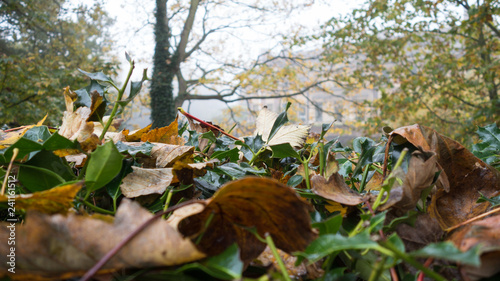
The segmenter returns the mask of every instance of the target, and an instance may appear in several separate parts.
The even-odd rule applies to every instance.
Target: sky
[[[111,17],[115,19],[115,23],[111,31],[111,35],[117,42],[113,48],[113,52],[121,61],[121,70],[117,80],[122,82],[128,70],[128,63],[125,59],[124,52],[127,51],[136,62],[136,68],[131,80],[140,80],[143,68],[148,68],[149,78],[152,73],[152,59],[154,51],[154,38],[153,31],[154,17],[153,13],[155,1],[125,0],[111,0],[105,2],[105,8]],[[340,0],[316,0],[311,7],[299,10],[273,28],[281,28],[285,30],[295,28],[299,25],[303,26],[303,32],[317,30],[321,24],[333,17],[345,14],[362,3],[362,0],[352,0],[348,1]],[[239,37],[251,39],[243,44],[236,38],[226,37],[222,40],[235,40],[230,46],[236,46],[231,55],[242,58],[253,59],[264,50],[277,44],[276,40],[263,35],[266,29],[260,30],[242,30]],[[207,120],[214,120],[227,106],[219,101],[192,101],[189,111],[196,112],[197,117]],[[144,126],[150,123],[148,109],[142,108],[140,116],[136,113],[132,122],[128,122],[128,126]],[[231,19],[236,18],[238,15],[231,15]],[[214,36],[211,40],[221,40]],[[182,106],[187,110],[187,103]],[[136,102],[134,106],[139,106]],[[245,1],[250,3],[253,1]],[[244,48],[250,46],[252,48]]]

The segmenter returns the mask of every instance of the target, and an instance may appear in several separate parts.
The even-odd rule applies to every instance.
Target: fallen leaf
[[[21,225],[16,225],[16,245],[29,245],[29,247],[16,247],[16,273],[10,276],[19,280],[36,280],[40,278],[65,279],[76,276],[80,276],[128,235],[153,215],[137,203],[123,199],[114,219],[108,216],[83,216],[70,213],[67,217],[59,214],[52,216],[35,212],[28,212],[25,223]],[[147,268],[157,266],[171,266],[193,261],[206,256],[198,251],[190,240],[182,238],[175,225],[171,225],[163,220],[157,220],[140,233],[118,252],[104,267],[104,272],[126,268]],[[0,232],[0,239],[7,241],[10,231],[3,222]],[[1,266],[6,274],[8,255],[1,255],[0,260]],[[0,249],[1,253],[8,253],[10,246],[6,243],[0,243]]]
[[[311,125],[285,125],[279,129],[268,143],[270,147],[271,146],[285,143],[289,143],[293,147],[301,147],[304,143],[308,135]],[[262,140],[267,142],[268,140],[274,123],[278,117],[278,114],[267,109],[265,106],[259,113],[256,122],[256,129],[254,133],[254,136],[258,135],[262,136]]]
[[[464,252],[480,244],[481,263],[481,267],[464,266],[465,272],[470,280],[478,280],[482,278],[488,278],[500,272],[500,215],[495,215],[497,216],[488,217],[479,221],[473,222],[458,230],[451,235],[450,240],[463,252]]]
[[[51,214],[59,213],[64,214],[73,207],[74,198],[78,192],[83,186],[83,182],[78,182],[74,183],[71,183],[58,186],[48,190],[26,194],[20,194],[13,196],[7,192],[6,195],[0,195],[0,202],[7,202],[13,198],[15,203],[15,207],[19,209],[40,211],[41,212]]]
[[[346,205],[354,206],[359,204],[364,201],[364,197],[347,186],[342,176],[337,173],[333,173],[327,181],[323,176],[317,175],[313,176],[311,180],[312,190],[315,194],[327,199]]]
[[[163,168],[171,166],[176,162],[186,158],[192,157],[194,151],[194,147],[190,146],[185,146],[166,144],[158,143],[154,143],[153,142],[154,146],[151,151],[151,157],[156,159],[156,168]]]
[[[152,124],[149,125],[141,129],[133,131],[129,133],[124,133],[126,138],[126,141],[129,142],[133,142],[138,141],[141,139],[142,135],[150,131]]]
[[[164,143],[175,145],[183,145],[185,142],[183,138],[178,135],[178,115],[172,123],[165,127],[160,128],[156,128],[147,132],[142,134],[141,139],[142,143],[147,141],[151,142]]]
[[[381,206],[379,210],[382,211],[390,208],[397,209],[399,214],[403,214],[406,212],[415,208],[417,203],[421,199],[421,194],[425,189],[430,188],[434,181],[434,178],[436,174],[440,169],[437,163],[437,157],[435,153],[431,152],[426,153],[416,150],[411,156],[408,171],[405,175],[401,168],[400,171],[400,178],[403,179],[402,184],[397,181],[395,182],[390,191],[390,195],[386,203]]]
[[[233,181],[220,188],[208,202],[206,208],[201,212],[186,218],[179,223],[179,231],[184,235],[194,240],[201,239],[197,247],[203,252],[211,256],[220,253],[236,241],[241,251],[241,259],[247,263],[257,257],[265,249],[265,244],[259,241],[248,229],[254,227],[260,236],[264,237],[266,233],[270,234],[277,247],[289,253],[304,249],[316,236],[312,229],[309,213],[311,206],[298,196],[293,189],[274,180],[267,178],[249,177]]]
[[[5,148],[15,143],[21,138],[22,138],[25,133],[32,128],[42,126],[48,115],[46,115],[35,125],[23,126],[20,128],[16,130],[6,132],[2,130],[0,130],[0,150]]]
[[[429,213],[438,220],[443,229],[451,227],[478,215],[485,212],[489,206],[489,202],[479,203],[475,203],[480,196],[480,192],[487,197],[492,197],[500,194],[500,172],[496,170],[479,159],[459,143],[439,134],[435,130],[417,124],[415,125],[399,128],[394,130],[390,135],[398,135],[403,137],[416,147],[426,152],[432,152],[436,153],[438,163],[443,171],[440,176],[440,183],[449,181],[449,192],[444,188],[439,188],[436,193],[432,196],[432,200],[429,206]]]
[[[173,168],[164,168],[148,169],[132,166],[133,172],[128,174],[122,181],[120,188],[124,196],[128,198],[132,198],[144,195],[155,194],[163,194],[168,186],[179,181],[174,177]]]
[[[91,112],[89,108],[85,107],[79,107],[75,112],[64,111],[63,122],[59,130],[60,135],[67,138],[71,140],[79,140],[77,141],[82,142],[90,137],[93,132],[94,126],[93,122],[89,122],[85,121],[89,118]]]

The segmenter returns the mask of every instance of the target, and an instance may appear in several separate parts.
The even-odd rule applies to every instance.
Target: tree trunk
[[[174,120],[176,115],[176,111],[174,102],[172,82],[175,75],[175,69],[171,69],[175,66],[175,57],[171,56],[169,48],[170,48],[169,40],[170,36],[170,32],[166,16],[166,4],[167,0],[157,0],[156,3],[157,6],[155,15],[156,19],[155,30],[154,28],[156,42],[155,49],[152,81],[150,90],[151,102],[151,117],[153,124],[152,128],[164,127]]]

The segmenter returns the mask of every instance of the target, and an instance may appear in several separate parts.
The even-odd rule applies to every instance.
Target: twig
[[[1,190],[1,195],[3,196],[5,193],[5,191],[7,184],[10,172],[12,168],[13,163],[15,160],[19,152],[19,150],[18,148],[14,148],[13,150],[13,154],[10,162],[8,166],[8,168],[4,177],[4,179]]]
[[[424,267],[429,267],[432,263],[434,259],[432,258],[434,257],[429,257],[424,264]],[[424,281],[425,276],[424,272],[420,272],[418,277],[417,280],[418,281]]]
[[[483,218],[492,214],[500,211],[500,208],[495,208],[497,209],[494,209],[482,214],[468,220],[458,224],[452,227],[445,229],[446,232],[449,232],[467,224]]]
[[[386,178],[388,162],[389,154],[390,144],[391,144],[393,139],[393,135],[391,134],[389,137],[386,145],[384,159],[383,173],[382,175],[384,180]]]
[[[186,112],[181,108],[179,106],[178,111],[180,112],[187,117],[195,120],[203,124],[204,125],[216,130],[225,135],[235,140],[239,140],[239,139],[227,133],[223,130],[198,118]]]
[[[146,221],[132,232],[119,243],[112,249],[103,257],[88,271],[86,273],[79,281],[88,281],[93,276],[115,255],[131,240],[138,234],[157,219],[165,214],[173,211],[181,207],[191,204],[195,202],[203,203],[203,201],[190,200],[171,207],[166,210],[160,212],[156,214],[152,217]]]

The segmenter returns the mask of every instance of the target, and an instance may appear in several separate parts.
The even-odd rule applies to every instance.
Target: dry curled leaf
[[[485,197],[492,197],[500,194],[500,172],[496,170],[479,159],[459,143],[447,137],[441,135],[434,130],[430,128],[416,124],[411,126],[403,127],[394,130],[391,135],[396,136],[398,135],[403,137],[416,147],[426,152],[432,152],[436,153],[438,163],[443,171],[440,177],[440,181],[444,186],[449,180],[449,191],[444,187],[437,190],[436,194],[433,195],[431,203],[429,207],[429,212],[433,217],[437,219],[443,229],[451,227],[478,215],[485,212],[490,204],[486,202],[482,203],[475,203],[480,196],[479,190]]]
[[[141,129],[130,132],[127,131],[127,129],[124,133],[127,142],[133,142],[141,140],[142,135],[143,135],[148,132],[149,132],[152,125],[152,124],[149,125]]]
[[[258,234],[262,237],[269,232],[277,247],[287,252],[291,252],[304,250],[307,246],[316,236],[312,229],[309,215],[310,205],[298,196],[293,189],[274,180],[267,178],[247,177],[227,184],[220,188],[208,202],[207,207],[201,212],[185,219],[179,223],[179,231],[184,235],[194,240],[202,237],[197,247],[203,252],[209,255],[214,255],[220,253],[229,246],[236,242],[240,248],[242,260],[247,263],[257,257],[265,249],[265,244],[259,241],[248,229],[255,227]]]
[[[151,151],[151,157],[156,159],[156,167],[159,168],[171,167],[176,161],[193,162],[191,161],[185,161],[182,159],[188,158],[192,158],[193,153],[195,148],[191,146],[184,146],[174,145],[168,144],[154,143],[154,146]]]
[[[354,206],[359,204],[363,202],[364,200],[363,196],[349,188],[341,175],[337,173],[333,173],[327,181],[323,176],[317,175],[313,176],[311,180],[312,190],[314,193],[324,198],[346,205]]]
[[[71,140],[77,140],[80,142],[82,142],[91,136],[93,132],[94,126],[93,122],[87,122],[91,112],[89,108],[85,107],[79,107],[76,111],[72,112],[68,111],[64,111],[63,122],[59,130],[60,135],[67,138]]]
[[[480,250],[481,266],[477,268],[470,266],[465,266],[465,272],[470,280],[477,280],[490,277],[500,272],[500,215],[495,215],[497,216],[488,217],[479,221],[474,222],[454,232],[450,239],[462,251],[466,251],[478,245],[481,245]]]
[[[417,203],[421,199],[421,194],[425,189],[430,188],[434,181],[434,178],[436,174],[440,169],[437,164],[437,156],[432,152],[425,153],[418,150],[412,153],[407,174],[406,175],[400,170],[401,174],[402,184],[396,181],[390,192],[390,196],[385,204],[378,209],[382,211],[390,208],[397,209],[400,214],[404,213],[415,208]]]
[[[153,216],[150,212],[143,208],[137,203],[124,199],[119,208],[114,219],[108,216],[86,216],[71,214],[64,216],[59,214],[51,216],[35,212],[29,212],[24,225],[16,225],[16,245],[30,245],[16,247],[16,273],[11,276],[19,280],[36,280],[40,278],[65,279],[82,275],[110,250],[144,222]],[[134,238],[111,259],[104,267],[104,271],[114,270],[126,268],[147,268],[157,266],[169,266],[189,262],[203,258],[204,254],[198,251],[189,239],[184,239],[176,229],[176,225],[170,224],[163,220],[157,220]],[[8,242],[9,230],[3,222],[0,232],[0,239]],[[7,255],[1,255],[0,259],[1,267],[6,274],[7,265]],[[1,253],[7,253],[10,246],[6,243],[0,243],[0,249]]]

